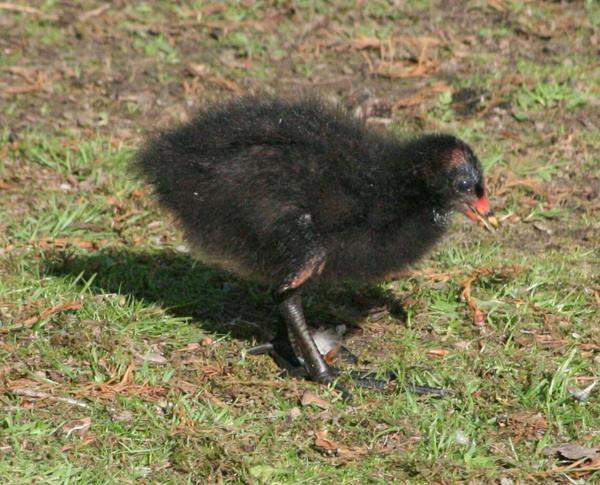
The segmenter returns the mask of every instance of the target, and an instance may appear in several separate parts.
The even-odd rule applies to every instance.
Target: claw
[[[343,386],[339,384],[334,384],[334,389],[341,393],[341,397],[344,402],[347,403],[351,403],[353,400],[353,395]]]

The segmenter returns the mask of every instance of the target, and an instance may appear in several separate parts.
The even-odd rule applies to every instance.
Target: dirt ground
[[[588,402],[575,402],[568,390],[598,380],[600,348],[600,8],[596,1],[423,0],[389,1],[241,1],[229,2],[32,1],[0,3],[0,345],[1,405],[9,417],[0,419],[0,472],[10,473],[16,483],[67,483],[188,483],[223,482],[256,483],[388,483],[527,483],[599,479],[600,463],[598,393]],[[347,323],[354,329],[348,344],[366,359],[408,373],[416,367],[438,384],[460,385],[464,371],[468,404],[434,404],[424,412],[412,398],[387,399],[366,394],[351,411],[336,401],[332,410],[300,418],[288,430],[305,382],[283,384],[271,363],[238,362],[239,351],[257,336],[254,328],[275,319],[266,290],[196,265],[169,216],[157,209],[147,188],[131,178],[126,161],[148,133],[184,121],[201,107],[233,96],[264,93],[292,97],[314,93],[343,106],[375,128],[404,134],[427,131],[452,131],[472,144],[486,167],[493,207],[502,226],[494,234],[461,224],[440,250],[399,281],[368,289],[328,289],[314,298],[308,314],[327,323]],[[45,400],[43,412],[64,406],[51,417],[38,414],[32,381],[47,385],[59,382],[51,393],[91,400],[94,410],[77,416],[71,404]],[[139,431],[123,413],[151,413],[154,405],[163,410],[139,445],[138,456],[129,440]],[[156,361],[136,366],[171,365],[174,371],[130,370],[131,346],[145,349]],[[93,431],[71,443],[71,432],[54,442],[61,425],[90,417]],[[124,314],[132,321],[161,317],[164,327],[112,327]],[[566,442],[589,447],[589,452],[543,451]],[[256,422],[243,415],[244,405],[257,415]],[[185,293],[199,281],[203,294]],[[181,330],[185,319],[201,330]],[[90,347],[98,347],[101,357],[87,356]],[[195,402],[209,403],[210,411],[195,408]],[[191,373],[194,358],[203,372]],[[65,352],[52,358],[52,346]]]
[[[392,123],[402,131],[444,129],[441,121],[451,113],[465,127],[477,122],[485,125],[479,149],[485,158],[498,142],[509,145],[501,157],[513,164],[542,161],[550,166],[559,158],[569,157],[569,174],[559,182],[573,186],[576,201],[594,199],[599,188],[596,176],[589,177],[589,147],[577,146],[579,132],[592,133],[598,128],[597,57],[600,47],[593,9],[587,10],[582,2],[527,2],[522,8],[501,0],[484,2],[444,2],[443,8],[433,2],[310,2],[306,4],[257,2],[189,3],[173,9],[161,2],[136,5],[126,2],[62,2],[21,7],[8,3],[0,10],[2,62],[0,82],[3,107],[0,120],[10,139],[18,140],[20,133],[33,131],[84,136],[108,135],[115,143],[135,144],[143,134],[188,118],[198,107],[239,94],[274,93],[286,96],[315,92],[335,103],[341,103],[376,125]],[[545,93],[536,84],[555,75],[560,78]],[[569,103],[582,109],[570,110]]]

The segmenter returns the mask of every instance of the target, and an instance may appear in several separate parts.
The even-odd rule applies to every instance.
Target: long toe
[[[368,389],[383,391],[389,390],[392,382],[394,379],[389,378],[379,379],[381,378],[376,378],[374,373],[368,372],[358,371],[350,371],[350,376],[353,382],[358,386],[363,388]]]
[[[241,352],[246,355],[256,356],[269,354],[274,348],[273,344],[269,342],[245,349]]]
[[[383,378],[377,378],[375,373],[366,371],[361,371],[351,370],[350,376],[354,383],[359,386],[368,389],[383,391],[395,389],[399,386],[403,387],[409,392],[420,396],[447,397],[451,396],[455,393],[450,389],[403,383],[399,382],[397,375],[392,372],[387,372]]]
[[[344,402],[349,403],[353,401],[353,396],[344,386],[337,383],[334,385],[334,389],[341,393],[341,397]]]
[[[405,384],[406,390],[414,394],[419,395],[429,396],[442,398],[451,396],[455,394],[453,390],[445,388],[441,388],[425,386],[409,384]]]
[[[359,360],[357,356],[346,347],[345,346],[341,346],[339,351],[338,354],[339,358],[345,363],[354,365],[358,364]]]

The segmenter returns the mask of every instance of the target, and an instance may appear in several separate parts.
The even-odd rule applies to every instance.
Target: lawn
[[[591,0],[570,2],[487,0],[180,2],[46,2],[0,2],[0,432],[0,476],[2,483],[118,484],[135,483],[470,483],[592,483],[600,478],[600,372],[600,3]],[[277,315],[267,288],[210,267],[195,258],[172,216],[159,208],[150,191],[129,169],[130,159],[149,132],[183,121],[208,103],[247,93],[318,94],[358,115],[375,128],[405,135],[431,131],[455,133],[474,147],[486,169],[491,202],[501,226],[491,233],[457,215],[449,236],[421,261],[392,280],[375,285],[314,286],[306,296],[308,318],[316,325],[347,325],[347,346],[360,357],[360,367],[397,373],[402,379],[396,389],[380,392],[353,388],[354,401],[348,405],[333,389],[285,376],[268,356],[246,356],[242,350],[271,338]],[[446,387],[455,392],[442,399],[412,395],[401,383]]]

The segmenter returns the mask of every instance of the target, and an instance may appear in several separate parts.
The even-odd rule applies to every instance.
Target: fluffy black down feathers
[[[429,135],[405,142],[371,130],[347,114],[315,99],[291,102],[270,98],[246,97],[207,109],[186,124],[161,134],[151,140],[136,158],[136,166],[153,186],[162,203],[177,215],[189,237],[204,259],[249,277],[277,284],[288,274],[312,259],[323,262],[319,268],[322,278],[338,280],[360,280],[382,278],[387,274],[399,270],[422,255],[446,230],[448,213],[453,209],[457,195],[451,188],[452,153],[457,149],[472,153],[464,143],[449,135]]]

